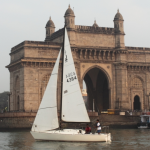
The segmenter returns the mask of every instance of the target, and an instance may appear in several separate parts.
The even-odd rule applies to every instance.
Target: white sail
[[[44,131],[51,130],[55,129],[59,127],[58,123],[57,106],[56,96],[57,86],[57,80],[59,64],[60,59],[61,49],[58,56],[54,67],[50,78],[48,83],[44,94],[39,108],[35,119],[32,127],[32,131],[36,131],[40,132]]]
[[[79,84],[76,72],[72,55],[70,45],[66,28],[65,29],[64,49],[64,57],[63,76],[63,82],[62,101],[62,111],[61,116],[63,121],[68,122],[90,122],[85,106],[79,85]]]

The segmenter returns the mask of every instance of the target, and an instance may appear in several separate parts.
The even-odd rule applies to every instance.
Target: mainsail
[[[32,127],[32,131],[38,131],[40,132],[55,129],[59,127],[58,123],[57,106],[56,98],[57,84],[57,80],[59,64],[60,59],[61,49],[58,56],[54,67],[46,89],[43,97],[39,108],[34,122]]]
[[[63,81],[62,100],[62,110],[61,117],[63,121],[68,122],[90,122],[85,106],[79,85],[79,84],[76,72],[72,55],[70,45],[66,28],[65,29],[64,49],[64,57],[63,76]]]

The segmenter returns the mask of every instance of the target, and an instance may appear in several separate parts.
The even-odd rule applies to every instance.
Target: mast
[[[65,34],[65,29],[66,25],[64,25],[64,29],[63,36],[64,34],[63,38],[63,42],[62,53],[62,68],[61,66],[62,69],[61,74],[62,72],[61,77],[61,93],[60,106],[60,114],[59,127],[61,130],[61,125],[62,117],[61,119],[62,109],[62,94],[63,90],[62,92],[63,88],[63,73],[64,59],[64,48],[65,44],[64,46]]]

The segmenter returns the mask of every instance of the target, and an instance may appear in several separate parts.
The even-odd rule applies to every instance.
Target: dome
[[[93,26],[94,27],[99,27],[97,23],[96,24],[96,20],[95,19]]]
[[[120,14],[119,9],[117,13],[115,16],[114,20],[123,20],[123,16]]]
[[[47,21],[46,27],[54,27],[55,28],[54,22],[51,20],[51,16],[48,22]]]
[[[75,16],[73,11],[70,7],[70,4],[69,6],[65,13],[65,16]]]

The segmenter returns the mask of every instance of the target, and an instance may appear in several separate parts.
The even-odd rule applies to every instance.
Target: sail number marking
[[[75,80],[76,78],[77,80],[76,76],[70,78],[69,79],[68,77],[67,82],[71,82]]]
[[[67,80],[67,82],[71,82],[77,79],[75,72],[70,72],[72,73],[68,73],[66,76]]]

